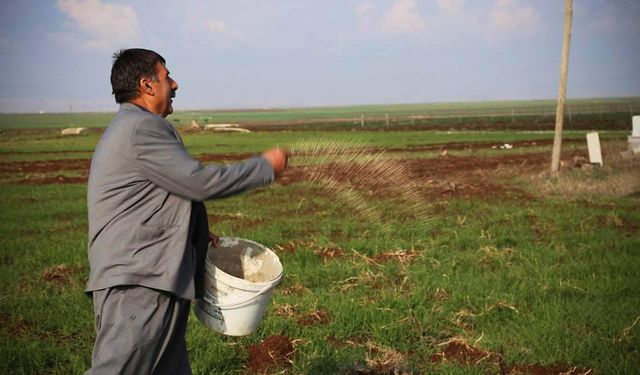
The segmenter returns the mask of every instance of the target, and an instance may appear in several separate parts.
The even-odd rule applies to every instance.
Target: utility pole
[[[564,111],[566,92],[566,88],[568,72],[568,63],[571,34],[572,16],[572,0],[565,0],[565,22],[562,55],[561,63],[559,92],[558,97],[556,113],[556,119],[554,139],[552,154],[551,171],[552,175],[557,175],[559,169],[561,149]]]

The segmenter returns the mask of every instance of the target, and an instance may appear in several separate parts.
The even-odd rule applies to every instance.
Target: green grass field
[[[185,143],[193,155],[257,153],[273,145],[293,145],[301,140],[334,139],[368,144],[395,160],[412,160],[414,168],[428,167],[416,178],[430,213],[430,231],[417,224],[412,214],[388,206],[384,197],[364,196],[366,203],[383,211],[386,227],[366,219],[330,190],[301,181],[275,185],[229,199],[207,202],[211,228],[217,235],[250,238],[275,250],[284,265],[284,278],[276,290],[258,332],[243,338],[225,337],[203,327],[192,314],[189,321],[188,344],[194,374],[249,374],[255,359],[250,349],[279,334],[291,340],[294,352],[287,361],[266,369],[266,373],[318,374],[387,373],[499,374],[530,366],[606,373],[634,374],[640,366],[640,162],[619,158],[628,132],[601,132],[606,166],[589,173],[577,168],[564,168],[559,180],[544,175],[548,165],[536,162],[539,153],[550,153],[551,132],[475,131],[369,131],[347,132],[294,131],[241,134],[184,134]],[[98,131],[76,137],[62,137],[54,130],[8,131],[0,137],[0,213],[0,374],[78,374],[89,368],[94,332],[91,300],[82,293],[88,272],[86,256],[87,229],[86,184],[42,183],[52,176],[86,176],[85,169],[70,169],[76,159],[88,159],[100,135]],[[442,354],[454,342],[492,355],[467,362]],[[566,132],[565,156],[585,153],[584,132]],[[508,150],[493,149],[490,144],[538,142]],[[499,160],[498,166],[482,167],[484,161]],[[293,170],[303,170],[303,166],[292,157]],[[457,149],[450,142],[466,144]],[[47,120],[45,128],[59,120]]]
[[[338,107],[298,108],[281,108],[250,110],[198,110],[178,111],[167,118],[178,125],[189,125],[193,119],[201,124],[212,123],[268,124],[274,123],[295,124],[311,123],[316,127],[335,123],[361,126],[361,116],[365,116],[365,126],[375,127],[385,123],[388,114],[390,125],[447,124],[459,125],[462,120],[488,121],[492,122],[501,120],[516,121],[520,119],[555,118],[556,102],[552,100],[530,100],[525,101],[461,102],[441,103],[348,106]],[[31,114],[0,114],[0,129],[51,128],[79,127],[98,128],[107,126],[114,113],[61,113],[43,114],[33,113]],[[567,123],[574,117],[584,117],[597,120],[624,117],[640,113],[640,97],[616,98],[570,99],[566,102]]]

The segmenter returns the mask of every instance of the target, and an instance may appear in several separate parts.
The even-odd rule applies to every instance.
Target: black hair
[[[162,56],[153,51],[144,49],[135,48],[133,49],[124,49],[114,53],[110,79],[112,88],[112,93],[115,97],[116,103],[123,103],[128,102],[139,97],[140,93],[139,88],[139,80],[144,77],[150,78],[155,76],[157,63],[165,64],[166,62]]]

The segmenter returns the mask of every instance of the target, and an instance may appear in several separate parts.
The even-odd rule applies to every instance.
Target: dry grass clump
[[[281,293],[286,296],[291,295],[301,295],[308,291],[308,289],[303,285],[298,283],[284,289]]]
[[[410,374],[407,370],[407,359],[406,355],[393,349],[384,347],[376,344],[376,343],[369,341],[365,345],[368,350],[368,354],[366,356],[366,363],[369,368],[375,371],[374,373],[383,374],[390,374],[399,375]]]
[[[485,245],[481,246],[478,252],[482,254],[482,257],[478,260],[478,264],[483,268],[488,268],[493,269],[498,267],[502,265],[508,265],[510,260],[514,253],[513,249],[508,247],[504,248],[500,248],[493,246]]]
[[[377,263],[383,263],[392,260],[396,261],[402,264],[411,262],[412,261],[421,255],[421,253],[414,251],[397,250],[395,251],[389,251],[377,254],[371,258]]]
[[[640,320],[640,316],[636,317],[632,324],[622,330],[620,334],[614,339],[614,342],[621,342],[630,340],[631,335],[631,331],[636,325]]]
[[[287,318],[291,318],[297,314],[298,310],[298,305],[292,304],[284,304],[282,305],[276,305],[274,308],[274,315]]]
[[[532,187],[540,194],[551,196],[561,196],[566,199],[587,199],[593,197],[609,197],[640,196],[640,156],[635,156],[626,150],[626,143],[617,142],[612,144],[605,144],[602,149],[603,167],[598,166],[567,169],[563,170],[557,178],[549,178],[548,172],[531,176]]]

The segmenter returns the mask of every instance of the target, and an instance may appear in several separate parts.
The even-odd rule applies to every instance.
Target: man
[[[211,165],[204,166],[188,154],[176,130],[164,118],[173,111],[171,102],[179,85],[170,76],[163,57],[155,52],[142,49],[128,49],[115,53],[111,74],[112,90],[120,109],[96,146],[91,165],[88,185],[89,251],[90,274],[86,289],[93,297],[96,333],[90,374],[191,374],[185,340],[190,301],[201,296],[204,265],[209,237],[207,216],[203,200],[225,197],[273,182],[275,176],[286,167],[286,152],[276,148],[241,163],[227,167]]]

